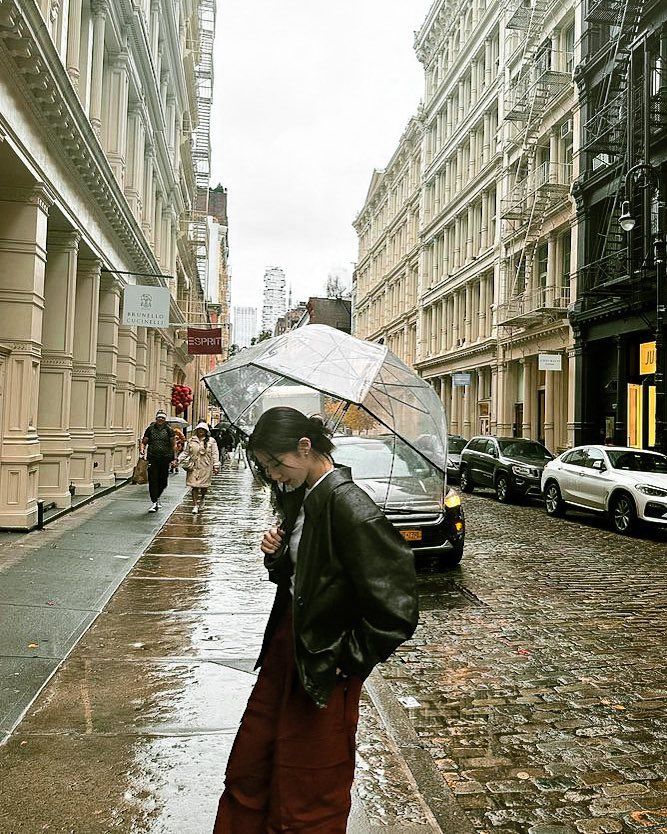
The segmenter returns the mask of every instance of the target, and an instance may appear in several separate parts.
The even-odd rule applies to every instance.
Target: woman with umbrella
[[[258,663],[260,671],[230,755],[224,787],[213,834],[263,834],[282,831],[316,834],[345,834],[354,772],[354,748],[361,683],[377,665],[413,634],[418,616],[414,562],[410,549],[368,495],[353,483],[349,469],[334,467],[330,434],[319,417],[308,418],[292,407],[271,408],[260,417],[248,441],[248,455],[262,477],[270,484],[283,520],[265,534],[261,544],[270,578],[278,587]]]

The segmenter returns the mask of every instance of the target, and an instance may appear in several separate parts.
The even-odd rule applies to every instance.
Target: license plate
[[[421,541],[423,536],[422,531],[413,529],[404,529],[399,531],[403,537],[407,541]]]

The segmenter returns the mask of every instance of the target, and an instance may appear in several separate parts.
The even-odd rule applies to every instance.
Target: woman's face
[[[200,428],[196,430],[196,436],[201,440],[202,440],[206,437],[207,433],[205,430]]]
[[[255,453],[257,461],[271,480],[295,489],[301,486],[306,480],[310,472],[312,457],[309,453],[310,449],[299,449],[295,451],[275,455],[258,449]]]

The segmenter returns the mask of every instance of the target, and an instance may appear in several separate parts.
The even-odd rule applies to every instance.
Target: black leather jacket
[[[345,674],[365,679],[377,663],[386,660],[400,644],[410,638],[418,623],[418,609],[414,558],[410,549],[370,497],[352,481],[349,468],[339,467],[328,475],[304,501],[305,520],[296,562],[293,607],[294,641],[296,666],[302,685],[318,706],[325,707],[337,681],[337,667]],[[261,663],[271,638],[290,601],[291,560],[285,546],[278,554],[265,560],[271,580],[279,585],[257,665]],[[290,532],[303,496],[303,490],[285,496],[286,538]]]

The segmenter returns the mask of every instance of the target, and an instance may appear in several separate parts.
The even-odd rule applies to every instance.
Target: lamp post
[[[624,232],[631,232],[635,225],[635,220],[631,212],[631,188],[635,179],[643,173],[645,181],[645,188],[651,187],[652,192],[658,196],[657,232],[652,235],[652,240],[656,278],[655,371],[654,375],[656,392],[655,401],[656,415],[655,438],[655,449],[667,455],[667,357],[665,353],[667,346],[667,320],[666,305],[667,295],[665,263],[666,255],[664,205],[660,193],[660,171],[654,166],[647,163],[638,163],[628,170],[625,177],[625,196],[619,221]]]

